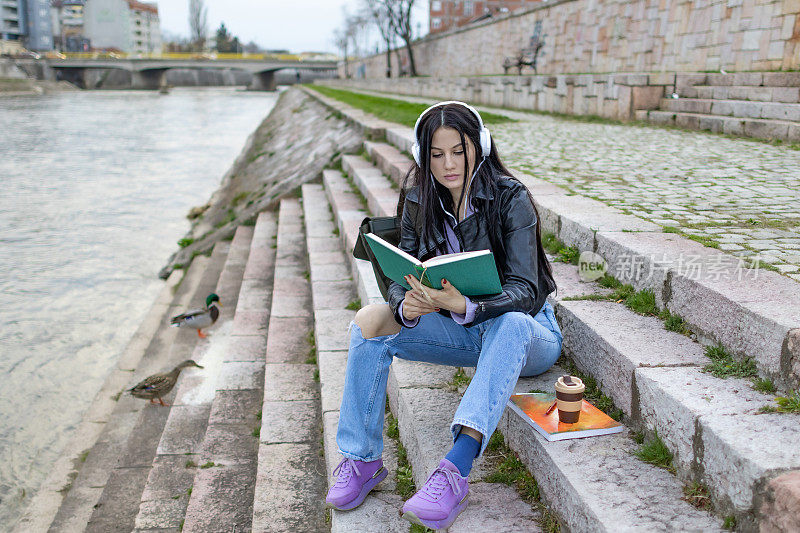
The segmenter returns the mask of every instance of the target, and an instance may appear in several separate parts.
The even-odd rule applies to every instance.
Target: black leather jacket
[[[537,218],[524,185],[508,177],[501,177],[498,181],[497,197],[487,190],[481,179],[473,185],[475,198],[500,202],[500,221],[488,229],[482,216],[477,212],[458,223],[454,231],[464,252],[491,249],[488,231],[497,232],[497,241],[504,243],[505,252],[493,251],[502,287],[500,294],[483,297],[469,297],[477,306],[474,321],[464,326],[471,326],[510,311],[518,311],[536,315],[544,305],[547,295],[555,290],[555,284],[544,268],[544,251],[537,246],[536,235]],[[421,224],[416,218],[419,211],[419,200],[417,186],[408,190],[403,207],[399,248],[424,261],[436,255],[436,247],[431,248],[420,240]],[[392,281],[388,290],[388,300],[396,321],[402,325],[399,309],[400,303],[404,300],[407,289],[398,283]],[[438,243],[444,242],[445,236],[434,227],[434,234]],[[441,314],[450,317],[450,311],[440,310]]]

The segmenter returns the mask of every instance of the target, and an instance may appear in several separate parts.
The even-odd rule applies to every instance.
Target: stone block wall
[[[427,77],[391,79],[342,79],[321,81],[326,85],[344,88],[351,88],[442,99],[456,99],[480,105],[581,115],[597,115],[612,119],[627,120],[634,118],[634,111],[644,109],[658,109],[661,97],[674,91],[677,74],[581,74],[583,75],[491,76],[440,78]]]
[[[503,59],[514,55],[527,44],[536,24],[541,23],[544,46],[539,58],[539,73],[679,72],[763,70],[787,70],[800,68],[800,0],[557,0],[535,8],[513,13],[471,26],[428,37],[413,45],[418,74],[436,76],[503,74]],[[350,62],[349,73],[374,78],[386,77],[385,53]],[[406,52],[402,49],[392,54],[393,75],[398,76],[397,62],[407,66]]]

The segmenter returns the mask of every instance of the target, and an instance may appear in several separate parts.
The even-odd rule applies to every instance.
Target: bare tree
[[[343,17],[343,26],[335,30],[333,40],[334,44],[343,54],[345,65],[345,76],[350,78],[349,67],[349,53],[351,52],[357,55],[361,52],[359,45],[359,37],[365,34],[367,28],[368,18],[363,14],[350,15],[345,5],[342,9]]]
[[[386,77],[391,78],[392,71],[391,62],[391,51],[393,47],[396,34],[395,29],[393,25],[394,21],[387,7],[379,0],[362,0],[364,4],[364,9],[371,19],[372,23],[376,26],[385,45],[386,49]]]
[[[409,59],[410,75],[415,77],[417,73],[411,44],[413,36],[412,11],[416,0],[374,0],[386,10],[387,14],[392,20],[392,26],[394,33],[404,41]]]
[[[189,0],[189,14],[190,36],[197,52],[204,50],[207,33],[207,9],[203,0]]]

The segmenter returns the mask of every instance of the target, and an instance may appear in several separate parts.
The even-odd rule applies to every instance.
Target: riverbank
[[[297,88],[290,88],[282,93],[274,109],[251,136],[229,171],[225,175],[219,188],[205,205],[194,207],[187,216],[192,222],[192,228],[179,242],[180,249],[175,252],[161,271],[160,276],[165,280],[174,269],[187,267],[196,255],[209,253],[217,241],[232,237],[237,225],[253,224],[258,213],[265,210],[275,210],[281,198],[293,191],[297,192],[302,184],[319,178],[324,167],[337,161],[341,154],[356,150],[363,140],[358,129],[339,115],[329,110]]]

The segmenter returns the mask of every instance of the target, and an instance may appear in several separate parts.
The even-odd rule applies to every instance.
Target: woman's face
[[[465,136],[464,141],[468,153],[469,167],[465,170],[466,161],[461,142],[461,138],[458,131],[450,127],[442,126],[435,131],[432,138],[431,149],[430,167],[435,179],[449,190],[455,202],[457,202],[464,186],[464,177],[472,175],[475,158],[475,148],[469,138]]]

